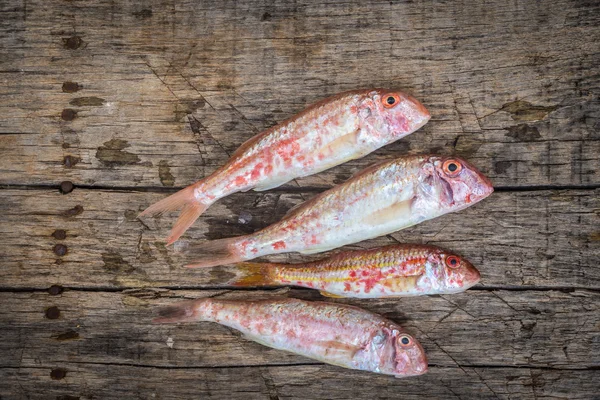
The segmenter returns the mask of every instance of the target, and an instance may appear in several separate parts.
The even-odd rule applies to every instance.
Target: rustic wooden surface
[[[500,398],[505,399],[600,398],[600,44],[600,6],[595,1],[511,2],[349,1],[345,2],[191,1],[43,1],[7,0],[0,2],[0,224],[1,242],[0,321],[0,399],[179,399],[186,398],[247,399]],[[404,380],[336,368],[249,342],[231,330],[214,324],[152,326],[149,322],[157,307],[182,298],[291,296],[317,300],[321,296],[309,290],[234,290],[227,286],[232,268],[197,271],[180,268],[198,241],[246,234],[278,220],[289,208],[345,179],[372,162],[406,153],[460,154],[474,163],[495,182],[496,194],[470,209],[350,247],[371,247],[396,241],[438,244],[465,255],[482,271],[482,283],[463,294],[398,300],[335,300],[379,312],[406,326],[421,342],[429,355],[430,373]],[[246,139],[299,111],[312,102],[340,91],[371,86],[400,87],[417,97],[431,110],[433,120],[420,131],[371,155],[268,192],[236,194],[213,205],[172,249],[162,243],[176,215],[138,220],[136,214],[155,201],[214,171]],[[270,258],[293,261],[314,258],[292,254]]]

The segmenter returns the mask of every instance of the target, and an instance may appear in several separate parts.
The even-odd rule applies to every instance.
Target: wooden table
[[[600,395],[600,68],[600,8],[597,2],[572,0],[457,2],[402,1],[293,2],[243,1],[72,1],[6,0],[0,3],[0,110],[1,260],[0,305],[0,398],[5,399],[201,399],[548,398],[590,399]],[[462,155],[494,181],[496,192],[481,204],[388,236],[348,247],[359,248],[398,242],[430,243],[450,248],[471,260],[482,271],[482,282],[464,294],[395,300],[341,301],[381,313],[407,327],[421,342],[429,355],[430,373],[417,378],[401,379],[347,370],[260,346],[217,324],[151,326],[156,307],[184,298],[213,296],[252,298],[280,295],[314,299],[321,297],[311,290],[233,290],[226,285],[234,269],[185,270],[186,249],[199,241],[250,233],[280,219],[293,206],[338,183],[377,160],[424,152]],[[150,204],[216,170],[243,141],[330,94],[363,87],[401,87],[421,100],[433,114],[430,123],[418,132],[367,157],[269,191],[237,194],[216,203],[172,249],[163,242],[177,214],[139,220],[136,214]],[[294,254],[270,260],[315,259]]]

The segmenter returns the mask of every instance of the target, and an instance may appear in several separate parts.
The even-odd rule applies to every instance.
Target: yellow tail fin
[[[271,277],[272,273],[273,264],[263,263],[243,262],[236,265],[238,272],[238,276],[227,283],[234,286],[248,287],[251,286],[275,286],[279,283]]]

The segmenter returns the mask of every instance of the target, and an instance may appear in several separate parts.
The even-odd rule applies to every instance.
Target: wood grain
[[[203,215],[183,238],[171,247],[165,247],[164,240],[175,220],[175,216],[136,219],[137,214],[148,205],[162,198],[164,194],[100,190],[75,189],[71,194],[63,195],[57,190],[5,190],[0,205],[6,223],[0,226],[3,237],[2,255],[5,274],[3,285],[18,288],[46,288],[53,284],[84,288],[127,288],[144,286],[177,287],[224,287],[234,275],[235,269],[223,267],[191,270],[181,267],[199,255],[198,244],[203,241],[251,233],[279,220],[292,207],[315,194],[298,191],[294,193],[277,192],[237,194],[218,202]],[[540,287],[600,289],[599,190],[499,192],[469,209],[437,218],[388,236],[356,244],[347,248],[371,247],[399,242],[432,244],[454,250],[468,259],[483,273],[480,287]],[[324,257],[324,254],[303,257],[296,253],[269,257],[268,260],[297,262]],[[58,243],[67,247],[66,255],[58,255],[55,248]],[[54,237],[56,230],[64,230],[65,240]]]
[[[143,2],[6,0],[0,3],[0,268],[0,398],[5,399],[332,399],[415,398],[502,399],[597,398],[600,391],[598,321],[600,282],[600,199],[600,7],[597,2],[572,0],[548,2],[516,1],[312,1],[218,0],[169,2],[153,0]],[[497,190],[491,197],[471,208],[348,248],[370,247],[397,242],[432,243],[464,255],[483,272],[481,284],[463,294],[395,300],[344,301],[384,314],[403,325],[421,341],[429,356],[430,372],[417,378],[398,379],[341,369],[251,343],[230,330],[214,324],[153,326],[149,322],[157,307],[184,298],[219,296],[245,298],[281,296],[321,299],[311,290],[233,290],[226,285],[235,272],[230,266],[198,271],[181,268],[201,241],[250,233],[277,221],[293,206],[346,179],[371,163],[409,153],[457,154],[469,160],[491,178]],[[150,204],[214,171],[247,139],[297,113],[311,103],[342,91],[370,87],[401,88],[424,102],[433,118],[423,129],[368,156],[263,193],[239,193],[216,203],[172,249],[162,243],[177,215],[137,220],[136,215]],[[323,257],[292,254],[269,258],[292,262]]]
[[[77,383],[89,380],[116,387],[93,395],[116,396],[120,386],[129,390],[158,381],[165,375],[170,376],[168,388],[159,388],[158,393],[204,393],[211,385],[218,392],[241,372],[245,381],[229,392],[233,395],[242,388],[251,392],[263,392],[282,385],[283,391],[278,395],[316,398],[327,396],[325,391],[313,388],[328,384],[343,385],[344,379],[359,377],[362,396],[367,396],[367,388],[388,385],[416,396],[421,385],[429,387],[433,396],[445,396],[449,390],[459,396],[474,396],[473,390],[480,390],[484,396],[493,396],[497,390],[506,395],[512,385],[519,391],[528,385],[540,392],[557,390],[550,377],[564,377],[570,369],[575,377],[588,376],[600,365],[595,316],[600,305],[598,294],[589,291],[559,292],[471,291],[455,296],[432,296],[419,299],[363,301],[361,306],[399,322],[421,342],[427,352],[432,372],[424,377],[403,380],[343,370],[288,353],[267,348],[247,340],[231,329],[212,323],[173,325],[154,325],[148,324],[158,306],[186,298],[217,296],[229,298],[262,298],[288,295],[313,299],[319,297],[312,291],[300,290],[271,292],[154,290],[148,289],[117,293],[70,291],[54,296],[42,292],[2,294],[2,350],[7,354],[16,344],[21,350],[3,359],[0,369],[11,380],[22,374],[40,375],[28,384],[49,378],[49,371],[59,369],[67,370],[65,385],[53,387],[71,392],[83,389]],[[180,379],[185,382],[193,375],[204,381],[205,388],[176,388]],[[44,311],[50,303],[59,310],[58,319],[48,319]],[[581,387],[581,393],[593,394],[594,387],[588,384]],[[303,381],[308,393],[299,392],[293,387]],[[135,371],[137,379],[119,377]],[[381,392],[382,396],[392,395],[389,387]],[[343,389],[337,395],[343,398],[348,395]],[[473,340],[473,332],[477,332],[477,340]],[[523,395],[531,396],[528,388]]]
[[[497,186],[598,185],[599,140],[598,131],[598,76],[593,69],[600,61],[600,30],[592,25],[597,15],[592,4],[561,0],[543,7],[525,1],[516,6],[459,6],[386,2],[265,4],[261,1],[181,3],[175,8],[157,1],[147,6],[126,3],[120,6],[108,1],[51,6],[57,10],[44,12],[34,3],[26,6],[14,0],[3,25],[11,27],[12,56],[4,64],[5,94],[1,99],[3,143],[0,164],[0,184],[54,184],[66,179],[81,185],[132,187],[185,186],[213,172],[246,139],[302,110],[308,104],[344,90],[376,86],[401,87],[419,98],[432,111],[432,121],[417,133],[368,157],[297,182],[302,186],[328,187],[380,158],[406,153],[440,152],[461,154],[483,170]],[[63,90],[65,82],[77,82],[77,92]],[[67,155],[78,161],[70,167],[64,167]]]

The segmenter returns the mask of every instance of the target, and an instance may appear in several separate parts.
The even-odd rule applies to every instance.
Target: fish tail
[[[202,311],[209,299],[198,299],[194,300],[181,301],[159,309],[158,313],[159,317],[153,319],[152,323],[166,323],[189,322],[203,320]]]
[[[239,272],[237,276],[228,282],[229,285],[242,287],[257,286],[268,286],[275,285],[279,283],[276,278],[273,277],[273,273],[275,264],[267,263],[262,263],[244,262],[236,265],[236,268]]]
[[[190,264],[186,265],[187,268],[201,268],[212,267],[227,264],[233,264],[246,260],[236,247],[235,245],[239,240],[245,237],[233,237],[205,242],[193,250],[194,254],[199,251],[202,255]]]
[[[152,205],[138,215],[140,216],[151,215],[159,215],[166,212],[182,209],[182,212],[174,225],[167,239],[167,245],[174,243],[180,236],[184,234],[187,230],[210,205],[201,202],[197,200],[194,194],[195,189],[199,186],[197,182],[164,199]]]

